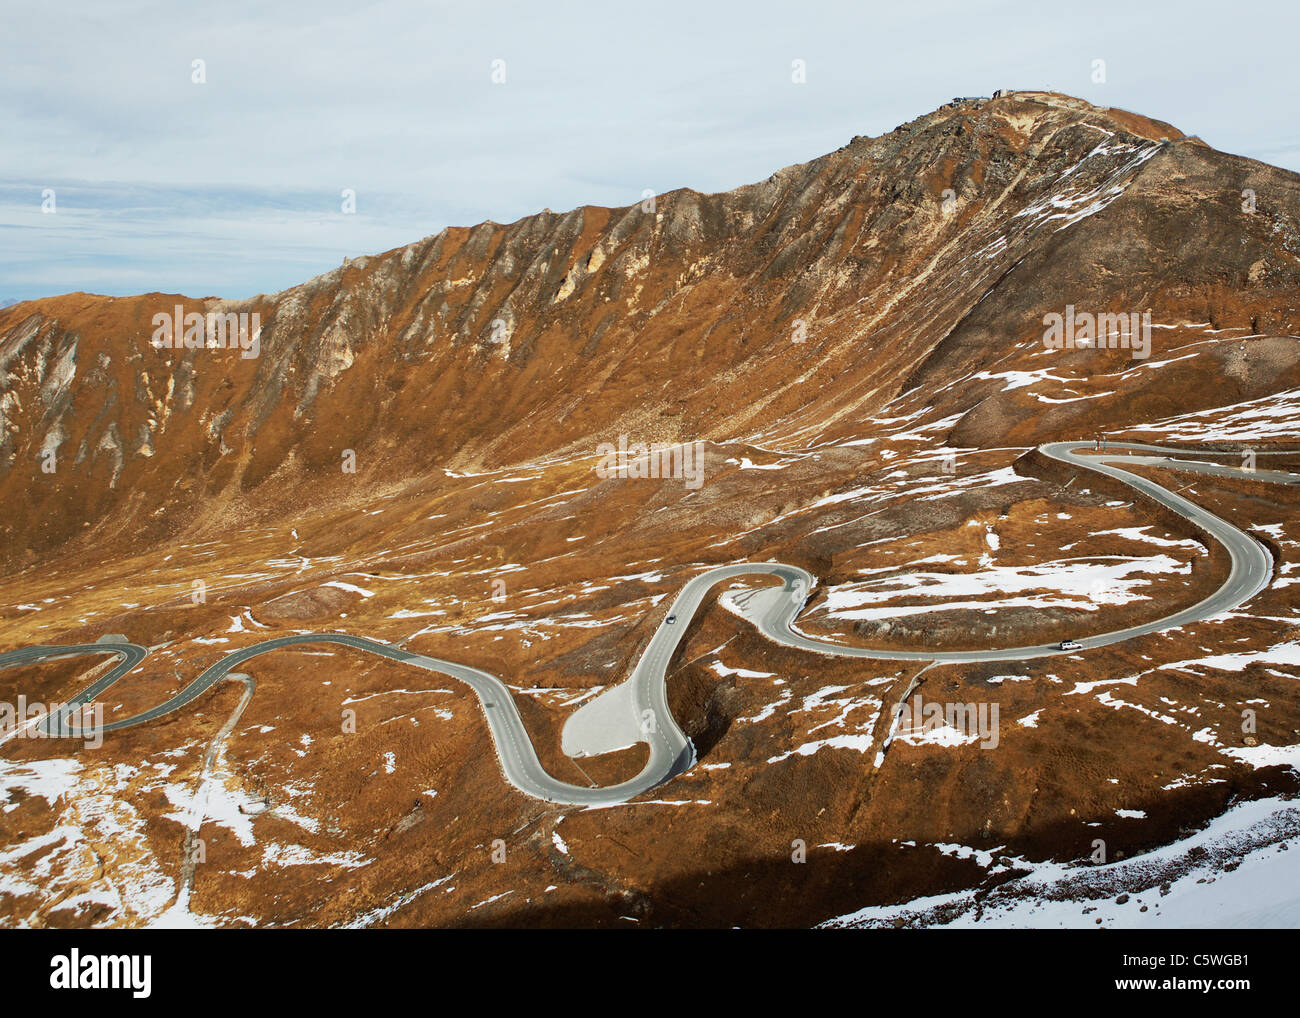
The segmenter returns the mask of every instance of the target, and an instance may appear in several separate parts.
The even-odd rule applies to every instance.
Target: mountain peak
[[[1051,92],[1032,91],[958,100],[876,138],[865,138],[732,191],[706,194],[683,188],[617,209],[586,205],[502,223],[450,228],[403,248],[356,258],[295,288],[239,302],[156,294],[114,300],[76,293],[0,310],[0,353],[10,405],[0,492],[33,510],[7,520],[6,547],[28,555],[104,525],[156,541],[213,495],[270,502],[330,475],[342,447],[363,450],[364,476],[379,484],[440,468],[479,469],[590,448],[606,433],[640,429],[666,439],[723,441],[758,430],[781,432],[811,418],[831,432],[915,389],[960,413],[954,436],[978,445],[1077,432],[1107,401],[1014,421],[1018,397],[970,381],[984,369],[1034,355],[1045,314],[1068,305],[1148,310],[1164,322],[1208,322],[1276,335],[1296,332],[1296,175],[1214,151],[1163,122]],[[259,316],[259,355],[151,346],[155,317],[185,313]],[[39,453],[52,448],[77,470],[76,489],[51,487],[39,474]],[[1241,213],[1243,188],[1260,195],[1257,215]]]

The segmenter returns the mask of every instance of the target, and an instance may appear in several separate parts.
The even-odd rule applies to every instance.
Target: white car
[[[676,622],[676,618],[675,614],[673,615],[669,615],[666,620],[666,624],[673,624]]]
[[[1073,640],[1064,640],[1059,643],[1059,649],[1062,651],[1073,651],[1083,649],[1081,643]]]

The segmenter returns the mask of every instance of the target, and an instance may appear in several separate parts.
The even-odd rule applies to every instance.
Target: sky
[[[1054,12],[1031,2],[850,3],[666,0],[654,4],[413,0],[195,3],[93,0],[6,6],[0,52],[0,303],[80,290],[117,296],[152,291],[235,298],[282,290],[358,256],[408,244],[450,225],[512,221],[547,208],[561,212],[583,204],[621,206],[686,185],[702,192],[729,190],[840,147],[856,135],[880,135],[960,95],[988,95],[997,88],[1051,89],[1162,119],[1218,148],[1300,172],[1299,6],[1292,0],[1094,2]]]

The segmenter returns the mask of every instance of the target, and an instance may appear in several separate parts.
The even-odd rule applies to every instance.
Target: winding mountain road
[[[973,651],[899,651],[852,647],[808,636],[793,627],[816,583],[815,576],[800,567],[770,562],[734,564],[713,568],[691,579],[679,592],[628,679],[582,707],[565,722],[565,748],[583,743],[582,730],[599,700],[618,693],[640,740],[649,745],[649,757],[641,772],[627,781],[607,787],[584,787],[557,780],[542,767],[509,688],[497,677],[469,666],[408,651],[385,642],[339,633],[317,633],[278,637],[233,652],[208,668],[168,701],[133,716],[102,725],[102,732],[118,731],[161,718],[193,702],[239,666],[259,655],[302,644],[331,644],[353,648],[464,681],[478,695],[506,779],[524,794],[559,804],[597,806],[623,803],[668,781],[694,764],[694,748],[671,714],[667,703],[666,672],[707,593],[718,584],[741,576],[768,575],[782,579],[781,586],[765,586],[733,596],[732,603],[767,639],[797,649],[836,656],[952,663],[1027,659],[1080,651],[1061,651],[1057,644]],[[1093,446],[1086,442],[1055,442],[1038,447],[1041,453],[1061,462],[1110,476],[1176,512],[1218,541],[1230,553],[1230,573],[1219,589],[1196,604],[1155,621],[1079,640],[1085,651],[1201,620],[1236,608],[1269,585],[1273,566],[1271,556],[1254,538],[1205,509],[1158,484],[1114,465],[1123,461],[1299,485],[1300,475],[1276,471],[1255,471],[1170,457],[1194,455],[1186,451],[1132,443],[1110,443],[1103,454],[1083,455]],[[68,734],[67,715],[98,698],[147,656],[147,648],[128,643],[103,642],[92,644],[31,647],[0,654],[0,668],[65,657],[110,653],[123,659],[107,673],[73,697],[65,708],[42,722],[45,734]]]

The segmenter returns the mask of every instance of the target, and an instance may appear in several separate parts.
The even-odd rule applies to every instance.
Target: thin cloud
[[[1222,149],[1300,170],[1296,147],[1278,148],[1279,120],[1300,103],[1289,47],[1300,28],[1300,12],[1285,3],[1238,4],[1232,18],[1250,46],[1223,45],[1221,8],[1204,2],[1099,3],[1075,14],[1000,2],[973,6],[954,0],[919,7],[754,1],[737,10],[679,0],[623,10],[596,3],[433,4],[408,0],[360,5],[329,0],[290,7],[249,2],[225,5],[220,13],[126,0],[86,0],[51,13],[37,5],[10,11],[0,48],[0,129],[7,144],[0,148],[0,301],[89,288],[118,295],[150,288],[236,297],[282,289],[354,257],[411,242],[447,226],[510,220],[541,210],[638,202],[644,189],[726,190],[834,149],[855,135],[883,133],[959,94],[990,94],[994,89],[1048,87],[1164,119]],[[41,215],[41,192],[54,187],[59,212]],[[358,195],[355,217],[339,210],[345,187]],[[807,84],[790,81],[795,58],[807,64]],[[1106,60],[1107,82],[1091,81],[1092,60]],[[492,61],[505,60],[506,83],[491,83]],[[192,61],[205,60],[206,84],[192,83]]]

